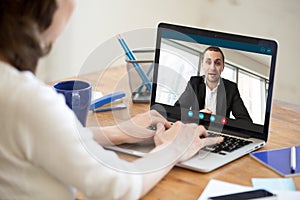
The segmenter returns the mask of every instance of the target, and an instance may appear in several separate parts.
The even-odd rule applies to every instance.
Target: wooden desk
[[[212,172],[204,174],[184,169],[178,167],[174,167],[167,176],[162,179],[143,199],[145,200],[150,199],[196,199],[200,196],[210,179],[216,179],[246,186],[251,186],[251,178],[271,178],[282,177],[253,159],[248,155],[247,155]],[[300,106],[290,104],[275,100],[273,106],[269,139],[267,143],[261,150],[273,149],[293,146],[294,145],[300,145]],[[82,76],[81,78],[89,81],[95,85],[97,89],[101,91],[105,94],[110,93],[114,87],[118,84],[119,77],[124,77],[124,73],[126,76],[126,70],[121,68],[113,68],[100,74],[95,74],[87,76]],[[113,112],[106,112],[108,113],[94,114],[90,114],[89,118],[88,125],[97,125],[98,122],[101,125],[110,125],[115,123],[113,119]],[[130,107],[129,112],[133,115],[137,113],[145,111],[149,109],[149,104],[136,104]],[[300,190],[300,176],[298,176],[293,178],[297,190]],[[121,156],[122,158],[129,159],[129,156]],[[97,83],[93,81],[97,79]],[[83,198],[79,195],[79,199]],[[108,76],[111,74],[115,76]],[[130,100],[127,101],[131,104]]]

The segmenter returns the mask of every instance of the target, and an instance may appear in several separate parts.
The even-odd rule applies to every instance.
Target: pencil
[[[147,76],[139,64],[140,63],[133,63],[133,65],[135,69],[139,75],[142,80],[144,86],[145,84],[146,86],[148,91],[151,91],[151,83]],[[118,37],[118,41],[119,41],[129,60],[136,60],[136,59],[133,53],[129,48],[125,41],[121,36],[119,33]]]

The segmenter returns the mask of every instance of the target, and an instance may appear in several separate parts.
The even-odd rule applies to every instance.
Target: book
[[[291,148],[283,148],[272,150],[270,150],[255,152],[250,153],[250,156],[261,163],[268,167],[282,176],[287,177],[287,176],[291,176],[300,175],[300,146],[296,146],[295,148],[296,152],[294,156],[294,161],[291,160],[293,160],[291,154]],[[295,164],[294,168],[292,170],[291,163],[294,162]]]

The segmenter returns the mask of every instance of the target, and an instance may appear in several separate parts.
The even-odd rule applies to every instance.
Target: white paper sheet
[[[243,186],[235,184],[225,182],[217,180],[211,179],[208,184],[202,193],[198,200],[207,200],[208,197],[216,196],[234,193],[242,192],[252,190],[254,189],[251,187]]]
[[[208,197],[223,195],[241,192],[253,190],[258,188],[256,188],[234,184],[217,180],[211,179],[204,190],[198,200],[207,200]],[[269,191],[275,194],[277,194],[277,199],[280,200],[299,200],[300,198],[300,191],[281,191],[276,190],[272,191]]]

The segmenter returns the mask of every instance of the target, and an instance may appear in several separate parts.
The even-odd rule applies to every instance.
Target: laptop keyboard
[[[213,137],[222,136],[224,139],[222,143],[208,146],[205,147],[201,150],[209,151],[213,153],[217,153],[222,155],[226,155],[226,154],[238,149],[251,143],[252,143],[252,141],[244,139],[233,137],[227,135],[223,135],[215,133],[209,132],[209,136],[207,137]]]

